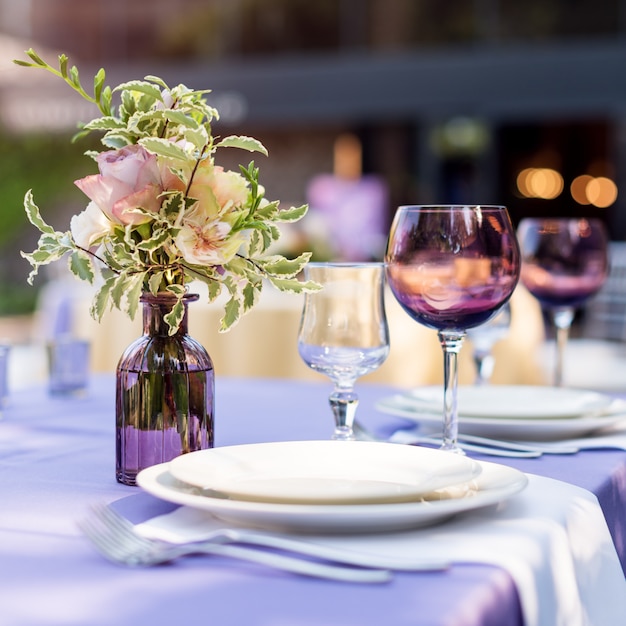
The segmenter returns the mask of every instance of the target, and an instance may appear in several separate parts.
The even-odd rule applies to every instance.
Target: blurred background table
[[[203,285],[194,285],[193,291],[201,292],[201,300],[190,307],[189,316],[190,335],[205,346],[212,358],[218,375],[248,377],[258,376],[300,380],[324,380],[320,375],[308,369],[298,355],[297,335],[304,296],[282,293],[270,288],[265,289],[257,306],[226,334],[217,332],[224,303],[208,304],[202,297]],[[87,315],[93,291],[69,278],[49,285],[43,293],[35,318],[32,343],[18,347],[12,357],[13,387],[45,378],[46,371],[43,342],[61,328],[91,342],[91,368],[94,373],[113,372],[124,349],[141,334],[141,312],[133,322],[117,310],[106,313],[100,325]],[[361,379],[360,383],[385,383],[408,387],[424,384],[436,384],[442,381],[442,352],[435,332],[416,323],[402,310],[391,293],[386,292],[386,307],[390,329],[391,349],[389,357],[379,370]],[[525,290],[517,288],[512,301],[512,321],[509,335],[495,346],[496,368],[492,382],[506,384],[546,384],[547,376],[541,365],[544,330],[539,306]],[[472,383],[476,374],[468,341],[461,353],[460,383]]]

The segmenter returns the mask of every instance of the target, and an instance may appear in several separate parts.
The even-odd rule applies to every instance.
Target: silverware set
[[[578,447],[567,442],[524,442],[503,440],[464,434],[460,434],[458,438],[459,447],[468,452],[473,452],[495,456],[513,458],[537,458],[545,454],[573,454],[579,451]],[[392,443],[411,444],[422,444],[440,446],[442,441],[440,437],[433,434],[422,434],[415,429],[399,430],[386,439],[378,437],[358,422],[354,422],[353,430],[357,439],[369,441],[383,441]]]
[[[79,527],[103,556],[113,562],[131,567],[152,566],[167,563],[184,556],[204,554],[237,559],[300,575],[354,583],[385,583],[392,579],[392,570],[421,571],[432,571],[443,570],[449,567],[448,562],[410,559],[405,562],[394,559],[388,560],[379,556],[370,556],[339,548],[316,544],[304,539],[296,539],[253,530],[221,529],[209,534],[201,541],[181,543],[172,543],[143,536],[135,526],[109,506],[99,505],[92,508],[91,514],[79,522]]]

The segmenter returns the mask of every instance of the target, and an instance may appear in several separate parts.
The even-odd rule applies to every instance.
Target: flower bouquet
[[[18,65],[43,69],[61,78],[85,99],[97,106],[102,116],[82,125],[75,139],[95,131],[103,133],[101,140],[104,150],[85,153],[96,161],[99,172],[74,182],[90,200],[83,212],[71,218],[69,232],[58,232],[43,220],[30,190],[25,195],[24,206],[30,222],[42,232],[36,251],[23,255],[33,267],[28,279],[31,285],[40,267],[67,256],[72,274],[93,284],[100,275],[90,313],[98,322],[109,308],[118,308],[134,319],[142,294],[167,294],[176,300],[165,320],[172,335],[176,332],[184,314],[183,298],[190,282],[198,280],[206,284],[211,302],[224,291],[228,294],[219,330],[226,331],[255,305],[266,281],[281,291],[299,293],[319,288],[315,283],[300,281],[297,277],[311,256],[308,252],[291,259],[267,251],[280,237],[279,223],[296,222],[306,214],[307,205],[281,210],[279,202],[266,200],[254,161],[237,171],[227,171],[215,163],[217,148],[238,148],[267,155],[265,147],[256,139],[242,136],[214,137],[211,123],[218,118],[218,112],[204,101],[207,90],[195,91],[181,84],[170,88],[162,79],[152,76],[111,87],[105,85],[105,69],[100,69],[93,79],[93,96],[82,86],[76,66],[69,67],[67,55],[59,55],[59,69],[52,67],[31,49],[25,52],[31,61],[15,60]],[[119,106],[113,106],[113,96],[119,96]]]
[[[205,349],[187,334],[187,305],[199,296],[186,293],[190,281],[203,281],[212,302],[225,290],[227,298],[219,330],[226,331],[254,306],[266,282],[281,290],[297,293],[321,288],[315,282],[301,282],[297,277],[312,255],[306,251],[292,260],[268,251],[280,237],[279,224],[298,221],[307,212],[307,205],[282,210],[277,202],[266,201],[254,161],[237,171],[226,171],[214,162],[217,148],[236,148],[268,154],[262,144],[253,138],[238,136],[214,137],[211,126],[219,113],[204,100],[205,91],[194,91],[182,85],[171,87],[154,75],[121,84],[112,89],[105,85],[105,73],[102,69],[94,76],[92,96],[82,86],[76,66],[69,67],[66,55],[59,56],[59,70],[49,65],[32,50],[26,51],[30,61],[14,61],[23,66],[41,68],[56,75],[100,110],[101,116],[81,126],[77,137],[99,130],[104,150],[86,153],[95,159],[99,172],[74,182],[90,200],[83,212],[71,218],[69,232],[58,232],[44,221],[30,191],[26,193],[24,204],[30,222],[42,232],[36,250],[23,256],[34,266],[29,278],[31,284],[40,266],[67,257],[70,269],[77,278],[98,284],[90,312],[97,321],[113,306],[134,317],[140,302],[143,306],[144,333],[122,354],[116,370],[116,479],[133,486],[140,470],[170,460],[177,455],[214,446],[214,364]],[[113,107],[113,96],[119,96],[119,106]]]

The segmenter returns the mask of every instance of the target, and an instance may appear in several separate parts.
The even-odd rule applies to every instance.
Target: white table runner
[[[499,566],[509,572],[518,587],[526,626],[620,626],[626,623],[626,581],[605,520],[595,495],[581,488],[560,481],[529,474],[529,484],[526,490],[505,503],[461,515],[445,524],[399,533],[346,536],[306,536],[313,543],[334,545],[372,555],[381,555],[387,559],[396,557],[404,563],[411,554],[418,558],[447,559],[454,563],[485,563]],[[225,525],[206,512],[186,507],[181,507],[173,512],[148,521],[141,525],[142,533],[172,541],[199,540],[209,532]]]

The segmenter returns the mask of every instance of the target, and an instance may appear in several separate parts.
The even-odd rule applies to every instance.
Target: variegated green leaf
[[[167,286],[166,291],[173,294],[178,298],[182,298],[187,292],[186,286],[179,284],[171,284]]]
[[[47,233],[51,233],[55,232],[53,228],[46,223],[42,218],[38,206],[34,203],[32,191],[31,189],[25,194],[24,201],[24,207],[28,218],[32,225],[42,232]]]
[[[127,306],[126,310],[131,320],[134,320],[137,311],[139,307],[140,297],[142,293],[144,281],[146,276],[146,272],[140,272],[131,276],[129,283],[129,289],[126,295]]]
[[[168,334],[171,336],[175,334],[183,318],[184,314],[184,305],[181,299],[179,299],[168,314],[165,315],[163,319],[168,324],[169,328]]]
[[[50,263],[61,259],[65,255],[65,250],[56,248],[58,249],[47,250],[43,248],[39,248],[31,253],[22,253],[22,256],[34,265],[46,265]]]
[[[253,138],[245,136],[236,136],[232,135],[225,138],[218,142],[214,147],[234,147],[254,152],[259,152],[268,157],[268,152],[261,142]]]
[[[173,223],[179,225],[180,219],[186,207],[184,194],[180,192],[177,192],[165,194],[160,213],[165,218],[167,222],[171,224]],[[172,234],[173,238],[176,234]]]
[[[220,321],[220,332],[224,332],[230,329],[240,319],[241,302],[239,296],[232,296],[225,305],[224,311],[224,315]]]
[[[276,220],[283,222],[288,223],[296,222],[306,215],[309,206],[305,204],[299,207],[291,207],[290,209],[279,211],[276,216]]]
[[[95,295],[91,305],[90,313],[93,319],[100,322],[104,314],[111,306],[111,290],[115,282],[115,276],[110,276],[104,283]]]
[[[291,260],[281,256],[276,256],[270,257],[259,262],[265,271],[270,275],[288,278],[297,275],[304,267],[310,259],[312,253],[306,252]]]
[[[122,298],[129,289],[130,285],[130,277],[125,273],[120,273],[114,280],[110,292],[113,303],[115,307],[121,310],[122,306],[121,307]]]
[[[203,126],[200,126],[196,128],[189,128],[184,131],[183,135],[185,139],[191,143],[200,151],[209,143],[210,139],[208,134],[206,130]]]
[[[106,146],[112,149],[120,149],[132,144],[132,138],[126,133],[118,132],[110,133],[102,138],[102,143]]]
[[[264,205],[259,207],[255,212],[255,218],[257,219],[272,220],[280,216],[280,212],[278,210],[279,204],[276,200],[275,202],[270,202]]]
[[[157,76],[153,75],[146,75],[145,80],[150,82],[155,83],[164,89],[168,89],[168,87],[164,80]]]
[[[212,302],[220,295],[222,290],[222,286],[220,282],[214,279],[206,278],[203,282],[207,285],[208,293],[208,301]]]
[[[143,138],[138,142],[148,151],[163,157],[186,161],[189,159],[189,155],[179,146],[167,140],[153,137]]]
[[[148,280],[149,292],[155,295],[160,291],[162,282],[164,278],[165,272],[163,271],[157,271],[152,274]]]
[[[69,258],[69,269],[79,279],[84,280],[92,284],[95,277],[95,273],[91,256],[81,250],[77,250],[72,253]]]
[[[275,241],[273,237],[272,238],[272,234],[269,230],[260,231],[261,233],[263,244],[261,251],[261,253],[265,252]]]
[[[113,117],[102,117],[91,121],[84,124],[83,128],[89,130],[112,130],[125,129],[126,125],[122,122]]]
[[[281,236],[281,232],[279,228],[274,224],[269,224],[267,229],[272,242],[274,242],[279,240]]]
[[[295,278],[281,278],[270,276],[268,278],[272,285],[281,291],[294,293],[297,294],[318,291],[321,289],[321,285],[312,281],[302,282]]]
[[[247,253],[249,257],[254,257],[264,251],[262,238],[258,230],[251,231],[251,233],[247,243]]]
[[[166,109],[163,113],[164,117],[169,121],[182,126],[186,127],[190,129],[197,129],[199,125],[197,121],[183,112],[179,110]]]
[[[246,259],[236,256],[224,266],[229,271],[239,276],[245,276],[249,270],[249,265]]]
[[[151,252],[155,251],[161,248],[166,241],[170,238],[170,234],[169,230],[165,229],[159,229],[148,239],[143,240],[136,245],[136,249]]]
[[[101,67],[94,76],[94,98],[96,101],[100,101],[104,87],[104,82],[106,77],[105,70]]]
[[[251,282],[248,282],[244,287],[242,291],[243,299],[243,306],[244,312],[248,311],[255,306],[258,301],[262,287],[256,286]]]
[[[144,137],[146,138],[151,136],[153,128],[157,127],[163,123],[163,116],[162,112],[155,113],[139,110],[132,113],[132,114],[125,125],[127,132],[138,138]]]
[[[157,86],[149,82],[133,80],[121,84],[115,87],[113,91],[123,91],[125,90],[143,93],[150,96],[156,100],[162,101],[161,89]]]

